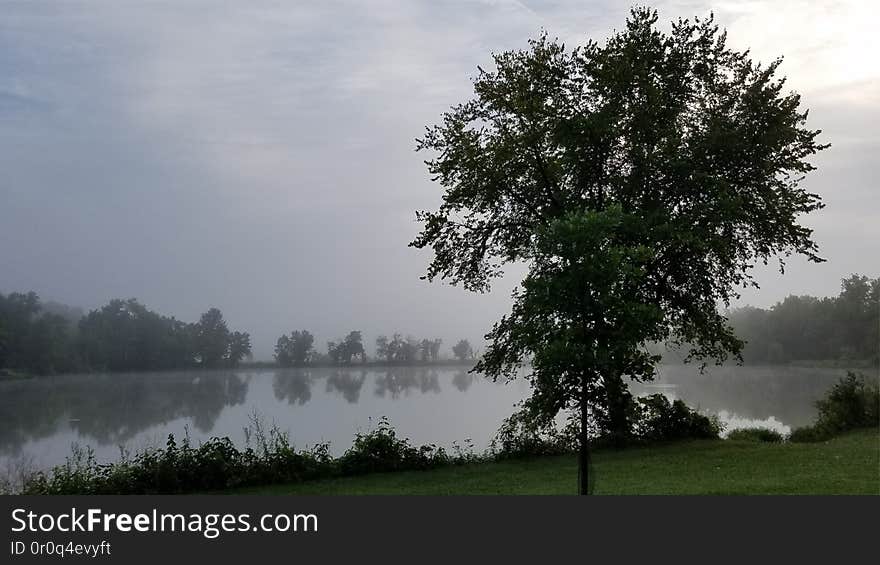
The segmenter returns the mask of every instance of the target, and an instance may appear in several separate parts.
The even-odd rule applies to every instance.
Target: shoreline
[[[388,363],[384,361],[371,361],[341,365],[322,363],[284,367],[272,362],[259,362],[242,363],[234,367],[187,367],[156,369],[118,371],[100,370],[77,372],[46,374],[34,374],[6,368],[0,369],[0,382],[48,378],[117,374],[138,374],[188,372],[216,373],[247,370],[285,370],[308,369],[329,369],[346,370],[369,369],[374,370],[408,368],[466,368],[471,369],[475,366],[476,360],[458,360],[451,359],[431,362],[399,363]],[[722,367],[734,367],[757,368],[761,367],[780,368],[797,368],[830,369],[862,371],[878,370],[879,366],[870,359],[863,360],[800,360],[777,364],[761,363],[737,365],[733,362]],[[688,364],[679,362],[661,363],[657,367],[698,366],[694,363]],[[876,374],[880,379],[880,370]]]

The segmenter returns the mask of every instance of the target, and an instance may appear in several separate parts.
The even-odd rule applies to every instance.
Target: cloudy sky
[[[429,180],[413,140],[449,106],[468,98],[476,65],[488,65],[490,52],[520,47],[543,28],[571,45],[603,37],[623,23],[629,6],[624,2],[551,0],[286,2],[114,1],[81,2],[0,2],[0,292],[35,289],[42,297],[94,309],[114,297],[136,297],[155,310],[191,321],[212,305],[222,309],[233,328],[251,331],[257,358],[268,358],[277,335],[295,328],[309,328],[322,342],[359,328],[372,340],[378,332],[478,339],[507,307],[515,280],[505,280],[486,296],[419,280],[429,255],[406,247],[417,231],[413,210],[437,206],[440,192]],[[806,186],[822,195],[828,207],[809,220],[828,262],[819,266],[793,261],[783,278],[770,269],[759,271],[762,291],[746,293],[744,301],[767,306],[789,293],[835,295],[841,277],[853,272],[880,276],[880,198],[872,171],[880,151],[880,37],[874,29],[880,10],[876,1],[759,0],[714,2],[657,2],[662,21],[714,12],[736,48],[748,48],[762,62],[784,54],[783,72],[811,112],[811,124],[834,146],[819,156]]]

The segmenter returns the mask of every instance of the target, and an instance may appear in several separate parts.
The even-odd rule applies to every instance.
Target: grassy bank
[[[860,430],[820,443],[764,443],[737,441],[691,441],[650,447],[598,451],[594,457],[597,494],[880,494],[880,433],[876,430]],[[427,471],[387,473],[248,489],[236,492],[273,494],[574,494],[576,490],[577,462],[573,455],[524,460],[463,465]]]

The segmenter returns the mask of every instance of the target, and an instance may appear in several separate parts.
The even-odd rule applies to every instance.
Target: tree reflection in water
[[[284,427],[295,420],[297,427],[314,426],[314,435],[337,433],[340,444],[350,441],[349,423],[360,416],[405,413],[401,406],[406,397],[429,396],[443,414],[466,409],[475,411],[474,419],[494,417],[498,397],[503,418],[508,415],[509,399],[520,397],[509,386],[483,387],[482,377],[460,368],[398,367],[382,369],[354,367],[274,370],[190,371],[81,375],[0,381],[0,467],[11,457],[22,455],[42,457],[53,464],[63,462],[72,440],[100,448],[163,439],[168,432],[180,436],[188,423],[196,442],[217,433],[235,438],[245,424],[244,411],[225,409],[250,403],[262,414],[277,417]],[[802,367],[715,367],[701,375],[697,367],[663,366],[658,381],[632,387],[636,394],[664,392],[708,413],[728,413],[731,419],[768,421],[772,418],[790,428],[810,424],[816,416],[814,401],[824,395],[846,370]],[[321,414],[291,409],[311,402],[321,406]],[[417,425],[401,419],[394,423],[408,430]],[[474,407],[473,398],[489,404]],[[374,393],[365,399],[364,389]],[[144,437],[155,432],[158,437]]]
[[[360,393],[367,376],[367,370],[361,369],[356,376],[353,371],[345,370],[335,370],[327,377],[326,390],[328,393],[335,392],[341,393],[348,403],[355,404],[360,400]]]
[[[418,367],[394,367],[386,370],[384,374],[377,376],[375,380],[375,396],[382,397],[388,395],[394,399],[398,398],[402,395],[408,395],[416,389],[423,393],[437,393],[441,392],[439,384],[438,372],[434,369]]]
[[[311,371],[307,369],[296,369],[292,370],[276,371],[273,378],[273,389],[276,400],[285,400],[290,404],[304,405],[311,399],[313,379]]]
[[[461,370],[456,372],[452,379],[452,382],[456,389],[462,392],[466,392],[473,384],[476,378],[476,375],[465,370]]]
[[[224,407],[241,404],[246,400],[250,378],[231,371],[200,371],[195,372],[131,373],[105,375],[69,376],[6,383],[0,398],[0,412],[3,416],[3,424],[0,428],[0,451],[15,451],[26,442],[50,436],[68,427],[82,436],[102,444],[122,444],[148,428],[182,418],[190,418],[195,428],[204,433],[210,432]]]

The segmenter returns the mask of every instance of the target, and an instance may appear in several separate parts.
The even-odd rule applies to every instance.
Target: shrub
[[[199,492],[279,482],[295,482],[334,474],[334,466],[326,444],[321,444],[310,450],[296,451],[290,444],[286,435],[273,428],[266,433],[258,423],[255,433],[246,434],[246,449],[238,449],[229,438],[213,438],[194,448],[186,436],[179,446],[174,436],[170,434],[164,447],[144,450],[115,463],[103,465],[97,463],[92,451],[76,448],[65,464],[46,472],[34,473],[23,481],[22,492],[26,494],[142,494]],[[255,446],[250,444],[255,436],[257,441]]]
[[[793,442],[815,442],[824,441],[839,433],[860,428],[880,428],[880,391],[876,382],[872,383],[864,376],[848,371],[847,376],[841,379],[831,388],[824,398],[817,401],[818,416],[815,425],[793,429],[787,440]]]
[[[768,428],[756,427],[754,428],[741,428],[730,431],[727,436],[727,440],[740,441],[745,441],[775,443],[782,442],[784,438],[783,435],[776,431]]]
[[[490,443],[489,454],[493,459],[504,459],[527,458],[540,456],[565,454],[577,451],[580,425],[575,418],[569,418],[568,424],[561,430],[556,426],[555,421],[548,421],[542,418],[536,418],[535,414],[524,407],[506,419]]]
[[[638,407],[636,414],[636,420],[633,424],[633,435],[638,441],[647,443],[680,439],[718,439],[723,428],[719,420],[713,416],[706,416],[690,408],[682,400],[676,400],[672,403],[662,394],[659,393],[637,399]]]
[[[815,426],[806,426],[793,429],[788,437],[788,441],[795,443],[811,443],[823,441],[830,439],[831,435]]]
[[[860,428],[880,427],[880,393],[877,383],[869,383],[864,375],[858,375],[848,371],[847,376],[834,385],[825,398],[815,402],[819,412],[816,423],[816,427],[829,434],[835,434],[849,430]]]
[[[623,434],[610,430],[605,412],[599,407],[591,411],[590,430],[592,447],[621,446],[623,442],[641,444],[684,439],[719,439],[723,426],[717,417],[704,415],[689,407],[681,400],[670,402],[662,393],[636,399],[630,398],[626,412],[628,429]],[[569,414],[568,423],[560,429],[554,420],[537,418],[525,407],[504,421],[490,446],[490,455],[496,459],[531,457],[578,452],[580,423],[575,414]]]
[[[337,461],[341,474],[350,475],[390,471],[427,469],[449,463],[450,459],[444,450],[433,445],[428,445],[417,448],[412,446],[407,439],[399,439],[387,419],[383,417],[376,429],[366,434],[358,433],[351,448]]]

